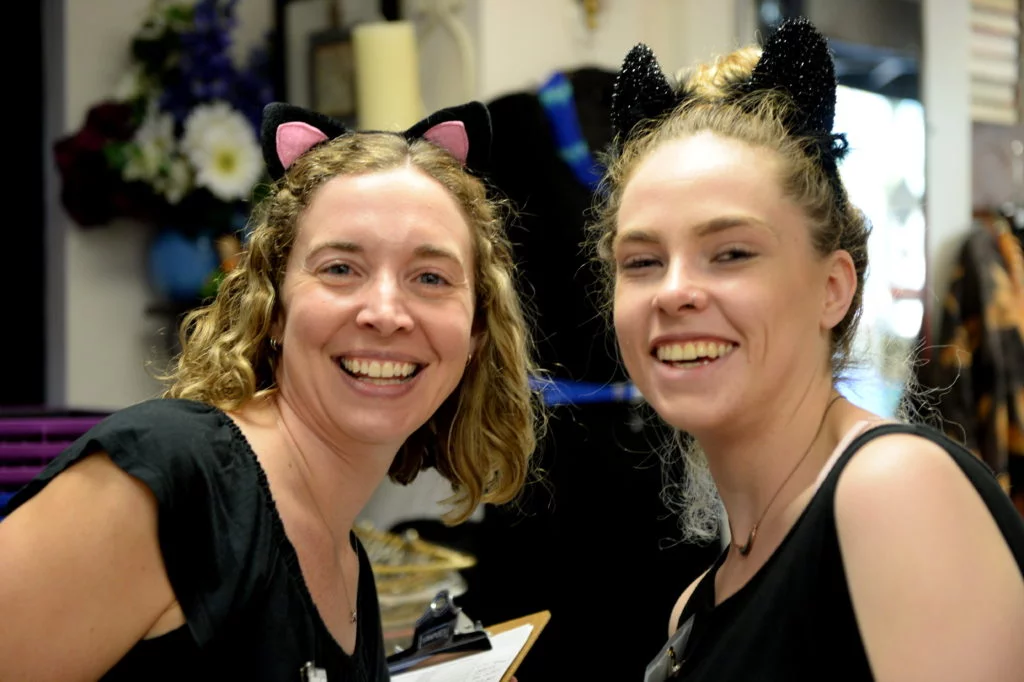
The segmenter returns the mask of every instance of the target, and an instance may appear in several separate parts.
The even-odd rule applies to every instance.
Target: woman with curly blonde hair
[[[403,133],[351,133],[330,118],[280,103],[264,111],[263,147],[274,185],[254,214],[246,250],[211,304],[188,315],[182,327],[182,349],[164,397],[120,410],[80,439],[10,502],[10,515],[0,527],[0,612],[0,679],[206,679],[282,680],[323,671],[332,680],[386,680],[388,676],[371,566],[351,528],[384,477],[407,484],[425,467],[435,467],[453,486],[447,522],[460,523],[482,502],[507,503],[524,485],[538,427],[538,406],[528,381],[535,369],[499,208],[472,172],[486,155],[490,139],[489,117],[483,105],[472,103],[436,113]]]

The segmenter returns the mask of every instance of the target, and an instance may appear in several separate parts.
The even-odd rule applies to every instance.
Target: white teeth
[[[726,343],[718,343],[707,341],[698,341],[679,344],[668,344],[660,346],[656,349],[656,356],[658,360],[665,362],[689,362],[701,359],[715,359],[727,355],[736,346]]]
[[[408,377],[416,370],[417,366],[413,363],[388,361],[382,362],[375,360],[363,360],[343,358],[341,362],[344,368],[351,373],[374,379],[394,379],[401,380]],[[393,381],[381,383],[396,383]]]

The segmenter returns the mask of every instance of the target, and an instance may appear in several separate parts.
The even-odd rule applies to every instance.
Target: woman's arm
[[[0,523],[0,679],[11,682],[54,680],[95,680],[116,663],[176,600],[165,571],[157,537],[157,500],[144,485],[119,469],[105,454],[91,455],[54,478],[41,492]]]
[[[1024,648],[1020,644],[1024,623],[1024,579],[988,508],[954,461],[936,444],[914,435],[894,434],[871,441],[850,462],[838,480],[835,507],[839,540],[855,613],[874,675],[879,682],[925,680],[932,682],[971,680],[980,682],[1018,679],[1024,669]]]

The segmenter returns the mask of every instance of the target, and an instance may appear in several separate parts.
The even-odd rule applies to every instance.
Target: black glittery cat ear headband
[[[271,178],[276,180],[283,176],[294,161],[311,149],[334,138],[354,132],[335,119],[304,108],[280,102],[265,105],[261,129],[261,144],[264,158]],[[405,131],[394,133],[408,140],[425,139],[443,148],[451,154],[467,169],[480,171],[486,163],[490,152],[492,133],[490,116],[486,106],[479,102],[470,102],[457,106],[443,109],[428,116]]]
[[[832,53],[824,36],[805,18],[786,20],[766,40],[761,56],[749,79],[735,87],[726,100],[736,99],[758,90],[778,90],[787,93],[796,106],[794,112],[785,123],[791,133],[817,138],[823,166],[830,179],[838,184],[837,162],[845,155],[848,145],[844,134],[833,134],[837,83]],[[642,122],[660,119],[690,97],[691,93],[674,91],[665,77],[651,49],[643,44],[638,44],[628,53],[616,78],[612,96],[611,115],[614,134],[619,145],[626,140]]]

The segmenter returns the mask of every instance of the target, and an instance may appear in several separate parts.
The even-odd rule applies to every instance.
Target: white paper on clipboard
[[[390,676],[394,682],[499,682],[503,676],[527,642],[533,629],[533,625],[525,624],[490,637],[492,649],[420,669],[403,672]]]

